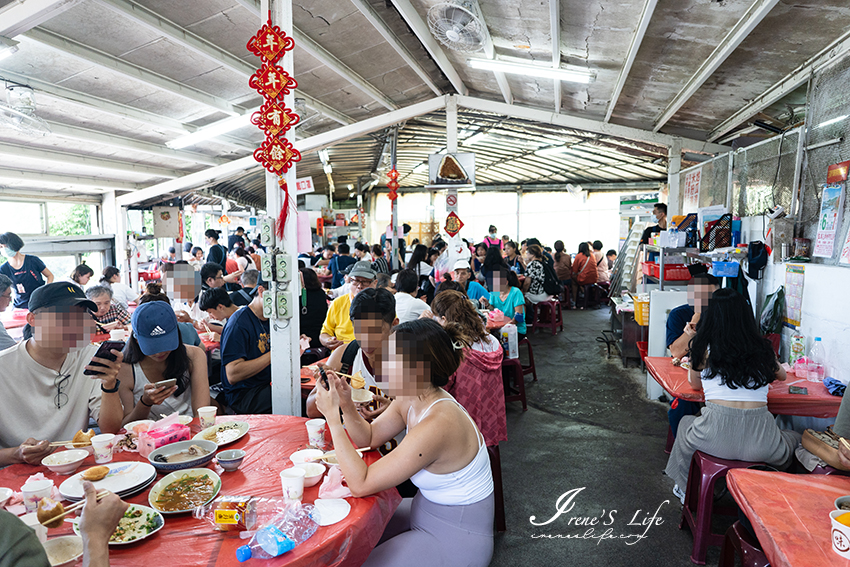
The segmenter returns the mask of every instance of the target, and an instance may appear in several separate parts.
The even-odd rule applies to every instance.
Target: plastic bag
[[[255,527],[269,523],[275,516],[285,513],[293,507],[293,503],[287,501],[282,497],[259,497],[232,495],[219,495],[216,499],[193,510],[192,515],[195,519],[204,520],[214,529],[221,531],[246,531],[252,534]]]
[[[767,296],[760,317],[760,329],[762,334],[781,333],[785,318],[786,308],[784,287],[780,286],[775,292]]]
[[[516,325],[510,323],[501,328],[501,341],[502,345],[505,350],[506,357],[510,359],[515,359],[519,358],[518,347],[518,331]]]

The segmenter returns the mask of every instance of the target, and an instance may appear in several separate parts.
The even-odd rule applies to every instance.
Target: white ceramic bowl
[[[246,455],[245,451],[236,449],[238,450],[231,450],[221,451],[217,453],[216,458],[219,464],[225,471],[232,472],[238,469]]]
[[[841,504],[846,504],[844,505],[850,504],[850,495],[846,495],[848,496],[843,496],[835,499],[834,504],[836,510],[842,510]],[[847,509],[843,511],[850,511],[850,509]]]
[[[74,564],[83,554],[83,539],[79,536],[74,535],[72,536],[65,536],[49,539],[43,545],[50,563],[51,567],[69,566]]]
[[[293,464],[297,464],[312,461],[319,458],[324,455],[324,451],[317,449],[305,449],[294,452],[290,455],[290,459]]]
[[[311,487],[317,484],[321,479],[324,474],[326,469],[325,465],[318,463],[299,463],[294,466],[305,470],[304,487]]]
[[[0,509],[6,504],[13,494],[12,488],[0,487]]]
[[[60,451],[47,456],[40,463],[53,472],[64,475],[73,474],[90,454],[86,449],[73,449],[71,450]]]
[[[211,441],[197,440],[189,440],[172,443],[161,447],[151,452],[148,458],[150,463],[161,473],[166,474],[170,472],[185,469],[191,469],[201,467],[212,460],[215,452],[218,448],[217,444]],[[157,456],[161,455],[165,457],[188,450],[193,445],[199,446],[205,451],[204,455],[199,456],[193,459],[175,463],[161,462],[156,460]]]

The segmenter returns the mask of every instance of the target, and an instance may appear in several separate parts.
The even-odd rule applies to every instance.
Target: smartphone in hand
[[[100,346],[94,356],[98,358],[107,359],[111,361],[115,361],[117,357],[111,353],[111,350],[115,350],[122,351],[126,344],[122,341],[104,341]],[[83,373],[90,376],[100,374],[99,372],[89,369],[85,369]],[[91,361],[90,366],[98,366],[105,367],[105,365],[99,362]]]
[[[176,385],[177,381],[176,377],[171,379],[163,380],[152,384],[156,389],[165,388],[169,388]]]

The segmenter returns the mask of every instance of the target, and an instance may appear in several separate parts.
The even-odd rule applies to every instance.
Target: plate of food
[[[118,546],[137,542],[147,538],[159,531],[164,525],[164,518],[159,512],[149,507],[135,504],[131,504],[124,514],[118,525],[108,541],[109,545]],[[72,524],[74,532],[79,536],[79,518],[75,518]]]
[[[173,443],[161,447],[153,451],[148,458],[150,462],[161,474],[183,469],[200,467],[211,461],[217,448],[216,442],[201,440],[192,440]]]
[[[173,514],[190,512],[199,506],[205,505],[216,497],[221,487],[220,477],[210,469],[200,468],[175,471],[165,476],[152,487],[149,493],[149,503],[152,508],[164,514]]]
[[[65,498],[71,500],[81,500],[85,495],[82,486],[82,480],[90,480],[97,490],[107,490],[120,495],[130,492],[150,481],[156,474],[155,468],[148,463],[132,461],[116,462],[90,467],[72,476],[63,482],[59,487],[60,494]]]
[[[202,431],[193,437],[193,440],[200,440],[211,441],[215,443],[219,446],[230,444],[242,438],[249,431],[250,427],[248,423],[243,421],[230,421],[217,424]]]

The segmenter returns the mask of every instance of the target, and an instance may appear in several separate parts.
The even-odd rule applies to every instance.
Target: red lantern
[[[275,137],[282,132],[286,132],[293,126],[298,123],[300,119],[299,115],[294,112],[281,103],[279,104],[272,100],[268,100],[260,109],[260,110],[252,115],[251,122],[266,132],[267,136]]]
[[[387,187],[392,190],[394,191],[398,189],[400,185],[399,185],[398,181],[392,180],[387,183]]]
[[[263,58],[271,63],[275,62],[278,58],[286,52],[294,48],[295,42],[293,38],[289,37],[277,26],[273,26],[270,19],[249,41],[247,45],[247,49],[257,56]]]
[[[398,179],[399,175],[398,171],[394,168],[392,168],[388,173],[387,175],[390,179],[394,181]]]
[[[292,163],[300,161],[301,155],[299,151],[293,147],[291,143],[285,139],[271,138],[264,141],[261,146],[254,153],[254,158],[264,166],[269,172],[277,174],[284,173],[288,170]]]
[[[297,87],[297,81],[291,77],[281,68],[273,64],[269,65],[265,64],[249,78],[249,86],[255,89],[260,95],[269,100],[275,100],[281,94],[287,95]]]

